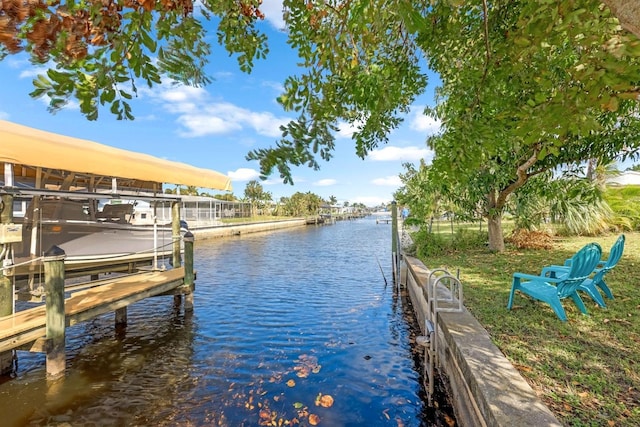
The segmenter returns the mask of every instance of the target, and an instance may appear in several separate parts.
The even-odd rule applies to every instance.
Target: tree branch
[[[532,173],[527,173],[527,170],[533,166],[538,160],[538,155],[542,147],[541,143],[537,143],[534,147],[534,150],[531,156],[522,164],[516,170],[517,179],[512,183],[502,190],[500,192],[496,203],[496,207],[502,208],[506,203],[507,196],[514,192],[525,184],[529,178],[542,172],[547,169],[542,169]]]

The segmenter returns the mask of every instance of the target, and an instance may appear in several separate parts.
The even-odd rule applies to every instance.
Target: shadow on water
[[[117,334],[112,313],[67,330],[67,374],[63,381],[52,384],[45,381],[44,356],[20,352],[17,377],[0,385],[0,408],[4,425],[82,425],[163,426],[186,425],[251,426],[269,425],[372,426],[444,426],[455,425],[445,398],[434,408],[426,407],[420,356],[410,345],[419,333],[406,299],[396,291],[391,278],[390,226],[376,225],[374,220],[363,219],[326,226],[313,226],[234,238],[196,242],[195,265],[197,273],[194,314],[186,316],[174,307],[172,297],[154,298],[129,306],[127,330]]]
[[[412,358],[414,363],[414,368],[417,372],[422,373],[421,380],[424,381],[424,351],[422,347],[416,344],[416,338],[423,334],[414,315],[414,310],[409,297],[406,291],[396,287],[394,294],[393,312],[397,314],[394,319],[390,319],[391,324],[397,319],[400,328],[407,328],[409,335],[409,340]],[[453,408],[451,404],[451,399],[446,390],[444,384],[437,378],[434,387],[433,405],[431,406],[424,404],[421,419],[424,426],[452,427],[456,425]],[[428,402],[427,393],[423,383],[421,388],[420,395],[423,402]]]

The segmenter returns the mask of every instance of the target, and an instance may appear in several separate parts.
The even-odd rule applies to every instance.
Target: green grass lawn
[[[561,264],[585,244],[594,241],[601,243],[604,258],[618,236],[556,238],[553,249],[540,250],[507,248],[504,253],[492,253],[485,249],[472,249],[422,260],[429,269],[444,267],[453,272],[459,268],[464,291],[466,307],[485,327],[496,344],[565,426],[640,426],[640,233],[626,233],[625,251],[619,263],[605,278],[615,297],[614,301],[604,298],[608,308],[599,308],[588,296],[583,294],[589,315],[582,315],[570,299],[563,302],[569,321],[561,322],[548,305],[531,299],[517,291],[512,311],[506,309],[513,272],[539,274],[544,265]]]

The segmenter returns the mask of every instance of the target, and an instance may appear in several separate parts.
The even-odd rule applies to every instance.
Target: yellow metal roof
[[[190,186],[228,191],[232,189],[230,178],[225,175],[215,171],[196,167],[183,163],[165,160],[148,155],[116,148],[94,142],[48,132],[0,120],[0,162],[63,170],[94,175]]]

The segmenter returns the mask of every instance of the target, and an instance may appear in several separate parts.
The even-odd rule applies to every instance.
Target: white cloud
[[[139,116],[135,116],[136,121],[154,121],[158,120],[158,116],[157,118],[154,114],[147,114],[149,115]]]
[[[265,81],[261,83],[262,86],[271,88],[272,89],[279,94],[284,92],[284,87],[282,83],[281,82],[273,81]]]
[[[20,79],[29,78],[35,78],[39,75],[41,74],[45,74],[47,70],[47,68],[37,67],[35,68],[28,68],[23,70],[19,73],[19,77]]]
[[[367,158],[374,161],[415,161],[426,158],[433,153],[432,151],[426,148],[421,148],[413,146],[403,147],[385,146],[384,148],[371,151],[368,155]]]
[[[442,125],[441,121],[428,116],[423,113],[424,107],[417,106],[411,109],[415,111],[413,113],[409,125],[411,129],[420,132],[424,132],[428,135],[432,135],[437,134],[440,130]]]
[[[228,171],[228,175],[232,181],[248,181],[252,180],[259,179],[259,172],[253,169],[247,168],[239,168],[234,171]]]
[[[163,89],[159,90],[156,96],[164,101],[166,101],[176,105],[183,105],[185,104],[190,105],[207,97],[207,93],[203,88],[181,85],[171,85],[158,86]],[[149,95],[155,92],[149,91]]]
[[[282,184],[282,181],[281,181],[277,179],[271,179],[267,178],[269,179],[261,180],[260,183],[265,186],[277,185]]]
[[[371,181],[374,185],[381,186],[390,186],[399,187],[403,185],[401,181],[399,176],[395,175],[396,176],[389,176],[375,179]]]
[[[9,113],[2,111],[0,111],[0,120],[8,120],[9,118]]]
[[[285,30],[285,25],[283,17],[283,11],[282,0],[264,0],[260,6],[260,10],[265,14],[265,19],[275,28],[279,30]]]
[[[204,89],[186,86],[164,85],[153,91],[145,91],[146,95],[160,101],[165,110],[178,115],[177,121],[182,127],[179,134],[184,137],[199,137],[209,135],[217,135],[240,131],[246,128],[252,129],[259,135],[271,137],[277,137],[281,136],[280,126],[284,125],[289,122],[289,118],[276,116],[270,112],[255,112],[230,103],[213,99]]]
[[[190,115],[182,115],[176,121],[188,130],[179,132],[180,136],[195,137],[216,134],[221,134],[228,133],[235,130],[241,130],[241,126],[237,123],[226,121],[218,117],[203,115],[198,115],[194,116]]]
[[[353,123],[353,124],[342,121],[337,124],[339,129],[336,138],[351,138],[354,132],[359,131],[360,123]]]
[[[69,99],[66,103],[61,109],[63,110],[67,110],[80,111],[80,107],[78,102],[73,99]],[[48,107],[50,106],[51,99],[50,97],[46,95],[42,95],[41,97],[37,98],[41,103]]]
[[[322,179],[320,180],[315,182],[313,185],[318,186],[331,186],[337,184],[337,180],[335,179]]]
[[[271,137],[280,137],[282,134],[280,127],[286,125],[289,121],[289,119],[279,118],[275,117],[271,112],[256,113],[240,108],[241,116],[236,119],[241,122],[243,121],[251,125],[259,134]]]
[[[218,71],[213,74],[213,78],[217,80],[226,80],[231,78],[235,76],[234,75],[232,72],[228,71]]]

